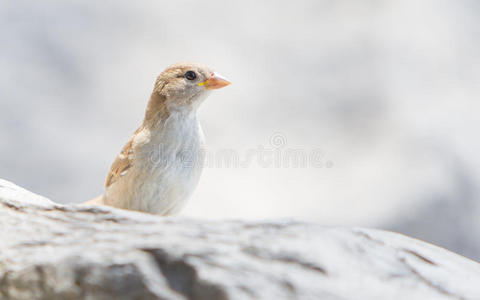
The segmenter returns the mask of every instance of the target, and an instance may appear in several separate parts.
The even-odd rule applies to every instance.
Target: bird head
[[[154,90],[162,98],[169,109],[192,109],[197,108],[200,103],[205,99],[212,90],[221,88],[231,84],[227,79],[209,67],[203,65],[191,63],[178,63],[169,67],[158,76]]]

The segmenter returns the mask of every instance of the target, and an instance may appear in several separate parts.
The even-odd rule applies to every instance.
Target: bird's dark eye
[[[196,79],[197,76],[195,72],[193,71],[187,71],[185,74],[185,78],[189,79],[187,80],[192,80]]]

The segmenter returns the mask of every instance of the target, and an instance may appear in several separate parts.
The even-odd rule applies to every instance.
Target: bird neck
[[[153,91],[149,101],[147,107],[145,114],[145,118],[143,122],[143,127],[153,130],[157,129],[164,126],[168,119],[175,120],[175,123],[179,122],[182,123],[183,121],[188,122],[196,119],[196,109],[186,106],[176,106],[168,101],[166,96],[159,93],[155,91]]]

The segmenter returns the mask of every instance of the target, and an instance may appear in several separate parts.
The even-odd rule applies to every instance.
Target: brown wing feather
[[[141,131],[141,127],[136,130],[136,131],[124,147],[113,163],[111,167],[105,183],[105,187],[108,187],[115,182],[122,176],[126,174],[125,173],[132,165],[132,160],[131,156],[133,152],[133,141],[136,135]]]
[[[158,124],[160,120],[167,120],[169,113],[165,104],[166,96],[161,94],[157,91],[153,91],[149,102],[147,108],[144,123],[138,128],[117,157],[113,163],[105,183],[105,187],[108,187],[119,179],[132,166],[133,140],[138,133],[145,128],[152,128]],[[163,82],[156,82],[157,88],[161,91],[166,83]]]

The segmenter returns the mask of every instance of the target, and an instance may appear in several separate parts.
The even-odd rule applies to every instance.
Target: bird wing
[[[113,163],[107,176],[105,183],[105,187],[107,188],[121,177],[125,175],[129,168],[132,167],[133,157],[132,158],[133,152],[133,142],[136,135],[142,130],[140,126],[135,132],[124,147]]]

